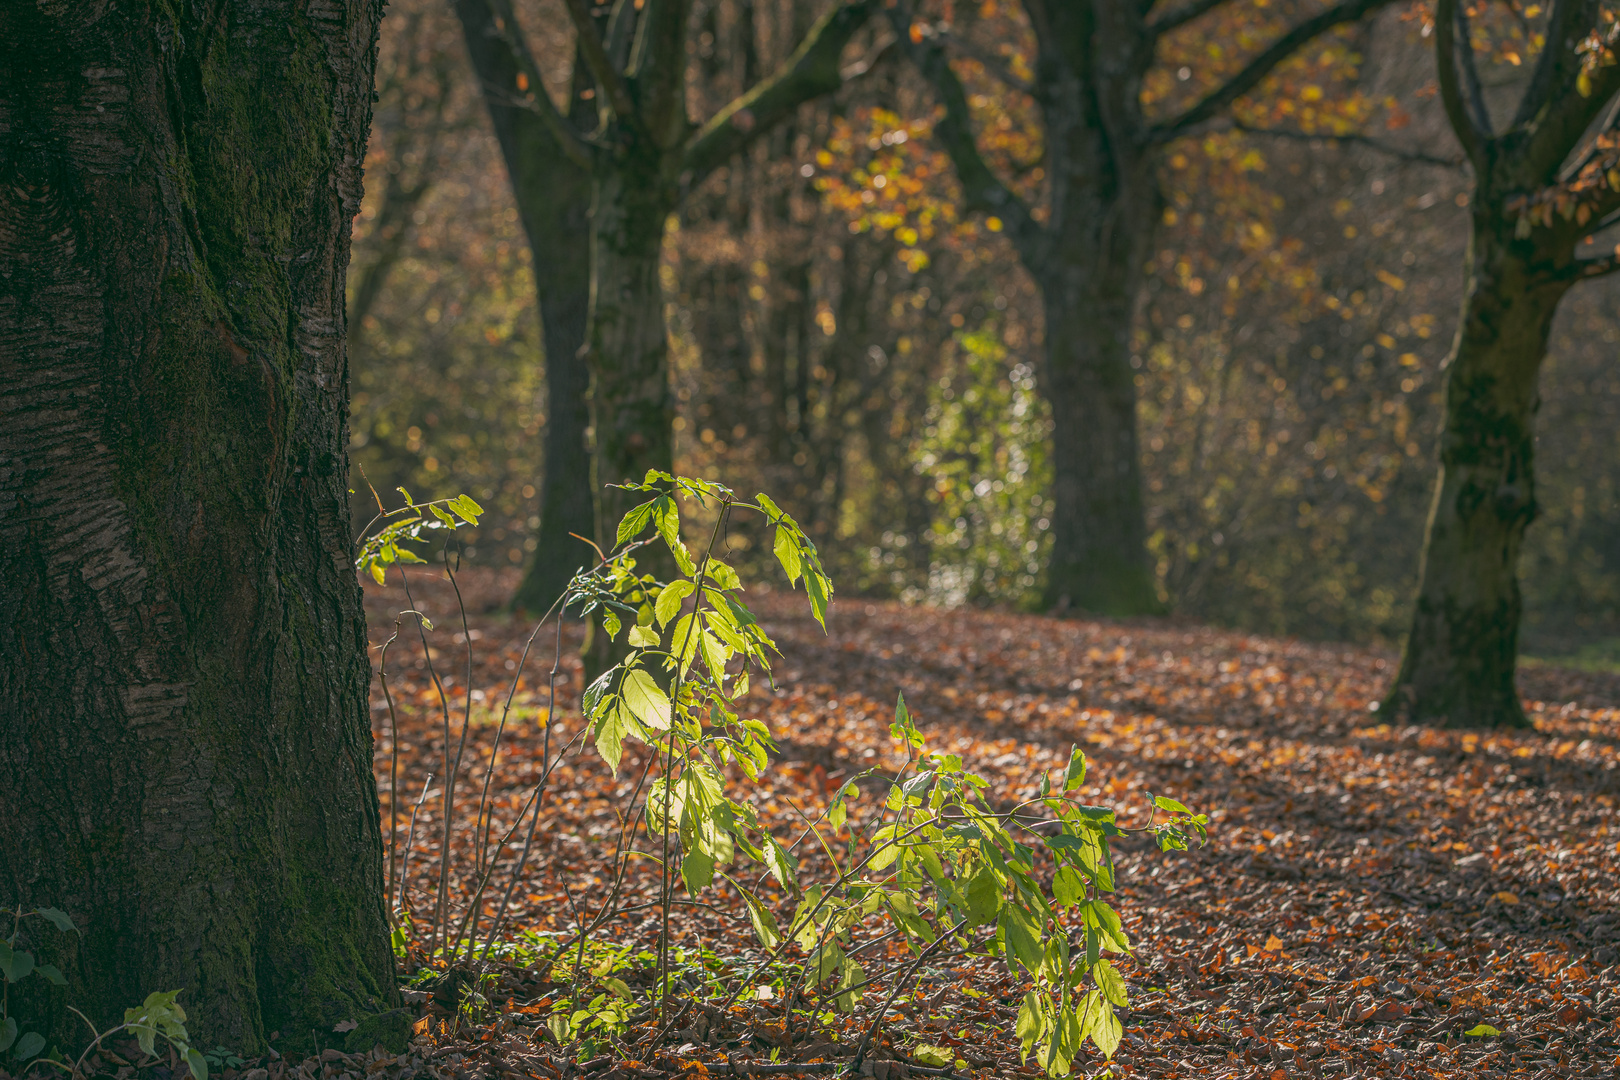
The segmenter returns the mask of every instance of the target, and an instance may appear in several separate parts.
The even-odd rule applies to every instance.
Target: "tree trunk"
[[[0,900],[66,909],[84,936],[42,934],[34,944],[69,976],[67,991],[45,995],[32,979],[12,988],[11,1010],[64,1048],[83,1040],[83,1026],[60,1010],[69,1001],[106,1029],[151,991],[180,989],[195,1043],[258,1054],[275,1031],[284,1050],[345,1042],[333,1025],[357,1018],[368,1041],[391,1023],[374,1015],[399,1004],[389,946],[367,700],[369,673],[347,505],[344,281],[368,128],[379,2],[247,0],[230,5],[7,5],[0,9],[0,39],[29,43],[0,66],[0,535]],[[405,1041],[402,1011],[389,1041]]]
[[[1131,341],[1143,264],[1150,251],[1161,207],[1152,158],[1130,148],[1110,145],[1099,124],[1081,122],[1091,106],[1077,85],[1068,93],[1055,93],[1047,109],[1048,126],[1064,134],[1062,152],[1053,155],[1064,206],[1054,244],[1038,259],[1024,260],[1042,291],[1045,322],[1043,363],[1038,376],[1053,412],[1053,537],[1044,596],[1045,607],[1113,616],[1136,615],[1161,611],[1145,548],[1145,517],[1136,414],[1136,374],[1130,363]]]
[[[678,204],[674,185],[664,175],[662,156],[656,152],[634,153],[639,140],[630,140],[622,159],[599,168],[591,210],[591,289],[587,339],[591,378],[591,416],[596,452],[596,473],[592,486],[598,501],[597,536],[604,549],[612,545],[622,515],[646,497],[607,487],[627,480],[640,483],[648,469],[672,471],[674,408],[660,272],[665,220]]]
[[[1536,514],[1533,468],[1534,416],[1538,401],[1537,380],[1557,306],[1570,280],[1535,274],[1529,261],[1510,249],[1511,220],[1484,207],[1476,212],[1462,322],[1447,368],[1446,411],[1440,446],[1440,472],[1425,539],[1416,609],[1398,674],[1383,707],[1407,720],[1453,727],[1528,726],[1514,685],[1521,603],[1517,567],[1524,531]]]
[[[577,569],[593,561],[589,549],[571,534],[593,535],[593,498],[587,440],[589,371],[580,350],[585,340],[589,292],[589,233],[590,171],[568,159],[537,113],[521,103],[519,62],[493,22],[491,0],[456,0],[455,5],[502,153],[530,247],[542,325],[547,401],[536,550],[512,599],[514,609],[543,613],[562,593]],[[576,93],[591,83],[577,59],[572,115],[595,114]],[[516,26],[509,0],[493,0],[502,18]]]

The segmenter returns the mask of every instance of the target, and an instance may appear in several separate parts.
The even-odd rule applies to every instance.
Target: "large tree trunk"
[[[1533,448],[1538,375],[1556,308],[1570,282],[1537,274],[1505,241],[1513,223],[1483,207],[1476,214],[1462,322],[1447,366],[1446,411],[1440,446],[1440,472],[1425,539],[1420,584],[1412,625],[1398,673],[1384,706],[1407,720],[1456,727],[1527,726],[1515,685],[1517,642],[1522,610],[1517,565],[1525,529],[1535,515]]]
[[[586,335],[589,287],[591,177],[588,170],[568,159],[535,110],[524,106],[519,88],[521,69],[507,38],[495,26],[491,8],[513,28],[517,25],[509,0],[454,0],[502,153],[531,250],[542,326],[547,400],[537,548],[511,601],[515,609],[545,612],[564,590],[577,569],[592,562],[590,550],[571,534],[589,537],[593,532],[593,497],[587,440],[589,371],[581,351]],[[591,85],[577,59],[573,116],[594,120],[594,109],[583,105],[577,91]]]
[[[21,44],[0,67],[0,539],[0,898],[66,909],[84,937],[43,934],[35,944],[70,977],[64,994],[42,995],[32,980],[12,989],[11,1009],[65,1047],[83,1039],[83,1027],[59,1010],[65,999],[106,1029],[153,990],[181,989],[195,1042],[257,1053],[277,1030],[283,1049],[344,1042],[333,1026],[396,1006],[367,705],[369,671],[347,506],[344,283],[352,219],[359,208],[380,2],[245,0],[239,3],[4,5],[0,39]]]
[[[658,153],[633,154],[626,150],[624,160],[600,167],[593,196],[591,230],[591,288],[587,338],[591,377],[591,415],[596,454],[594,486],[598,501],[598,543],[610,547],[623,514],[646,497],[609,487],[627,481],[641,482],[648,469],[672,471],[674,405],[660,272],[665,221],[678,202]]]
[[[1144,263],[1151,250],[1161,205],[1153,157],[1139,148],[1115,143],[1094,115],[1102,108],[1078,79],[1057,80],[1045,113],[1059,148],[1053,151],[1055,198],[1062,197],[1053,244],[1038,257],[1024,259],[1042,292],[1045,326],[1043,363],[1038,376],[1053,412],[1053,535],[1044,598],[1047,608],[1118,616],[1151,613],[1161,609],[1145,551],[1145,517],[1136,413],[1136,373],[1130,363],[1132,335]]]

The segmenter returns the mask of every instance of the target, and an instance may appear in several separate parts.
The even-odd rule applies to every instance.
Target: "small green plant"
[[[11,936],[0,942],[0,1032],[0,1054],[9,1050],[11,1059],[26,1068],[31,1064],[47,1064],[74,1076],[80,1075],[87,1058],[109,1037],[119,1032],[133,1033],[143,1053],[152,1057],[159,1035],[178,1050],[195,1080],[208,1080],[209,1060],[190,1046],[185,1024],[186,1014],[176,1000],[180,990],[150,993],[141,1006],[126,1010],[123,1024],[101,1033],[81,1011],[71,1005],[67,1007],[90,1028],[92,1040],[77,1060],[70,1065],[53,1051],[50,1057],[41,1057],[47,1042],[42,1034],[32,1031],[19,1035],[19,1026],[9,1014],[9,987],[33,974],[57,986],[67,986],[67,980],[55,966],[37,963],[32,953],[16,947],[24,919],[36,918],[49,923],[62,933],[80,932],[66,913],[48,906],[25,912],[20,905],[15,912]]]
[[[13,914],[12,934],[0,942],[0,993],[0,1054],[8,1053],[13,1062],[27,1063],[37,1057],[45,1049],[46,1037],[35,1031],[21,1032],[16,1021],[9,1012],[11,986],[31,976],[43,979],[56,986],[66,986],[66,979],[54,965],[36,963],[33,953],[16,948],[24,921],[30,919],[48,922],[62,933],[77,932],[71,918],[58,909],[46,907],[25,912],[20,905]]]
[[[932,753],[901,697],[890,728],[896,772],[872,768],[846,783],[791,847],[776,837],[732,775],[757,784],[776,749],[765,723],[743,714],[752,676],[769,677],[776,646],[746,605],[739,573],[716,555],[728,519],[737,512],[759,513],[774,532],[772,550],[792,586],[803,584],[814,617],[824,630],[832,587],[814,545],[793,518],[763,494],[749,501],[715,482],[649,471],[641,483],[621,486],[647,497],[626,514],[595,567],[576,576],[561,602],[597,621],[610,640],[622,643],[618,661],[584,690],[585,738],[615,774],[627,764],[641,775],[622,817],[609,897],[593,918],[576,908],[578,929],[553,943],[538,967],[571,984],[544,1022],[552,1038],[588,1057],[623,1044],[634,1016],[655,1016],[662,1036],[685,1014],[671,1004],[678,987],[727,1013],[743,993],[783,997],[786,1015],[850,1013],[878,985],[886,992],[855,1051],[857,1069],[898,995],[931,966],[975,955],[999,956],[1028,986],[1015,1025],[1023,1050],[1054,1077],[1067,1076],[1086,1041],[1111,1059],[1124,1034],[1116,1010],[1127,1004],[1125,977],[1111,958],[1130,953],[1131,943],[1108,899],[1117,885],[1110,842],[1126,834],[1113,808],[1079,803],[1087,757],[1074,747],[1060,783],[1043,774],[1037,798],[1009,805],[957,755]],[[727,888],[738,895],[765,957],[746,973],[730,969],[707,949],[675,949],[669,924],[677,886],[692,896]],[[381,581],[391,563],[424,561],[400,544],[477,521],[476,503],[415,504],[408,506],[362,547],[360,566]],[[629,861],[643,854],[658,864],[658,948],[650,957],[593,938],[621,909]],[[1205,836],[1207,818],[1164,796],[1153,798],[1145,832],[1166,851]],[[820,881],[802,881],[795,849],[807,840],[825,852],[833,873]],[[710,515],[707,545],[696,555],[682,536],[681,502]],[[668,548],[677,574],[664,581],[637,563],[653,544]],[[457,927],[427,957],[453,963],[463,931]],[[782,921],[760,886],[771,878],[793,908]],[[863,811],[857,807],[867,777],[888,793]],[[895,940],[908,948],[898,962],[873,949]],[[530,836],[538,817],[543,778],[531,797]],[[446,774],[455,774],[446,704]],[[760,868],[754,887],[745,884],[744,863]],[[489,873],[485,871],[468,912],[475,912]],[[511,879],[517,881],[529,848],[526,840]],[[485,956],[502,919],[498,914],[485,941]],[[633,840],[643,828],[649,843],[640,851]],[[442,881],[436,924],[445,920]],[[542,946],[532,934],[515,948]]]

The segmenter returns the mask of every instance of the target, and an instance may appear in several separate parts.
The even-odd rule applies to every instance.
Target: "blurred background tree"
[[[1165,146],[1155,174],[1165,196],[1130,336],[1149,569],[1156,601],[1175,616],[1281,634],[1394,643],[1407,628],[1436,457],[1442,368],[1461,303],[1471,179],[1437,101],[1432,49],[1403,5],[1323,38],[1207,127]],[[963,208],[951,161],[935,139],[936,98],[884,25],[874,24],[846,53],[849,81],[722,165],[687,198],[666,235],[662,276],[672,355],[676,462],[746,489],[780,491],[825,549],[833,574],[848,591],[912,601],[1040,608],[1051,541],[1051,411],[1034,383],[1044,335],[1041,299],[1005,234]],[[538,522],[542,438],[548,409],[530,253],[454,14],[433,0],[400,0],[385,19],[380,92],[351,281],[355,453],[378,488],[466,489],[492,509],[464,556],[484,565],[523,566]],[[1537,445],[1539,519],[1527,530],[1522,564],[1525,647],[1541,655],[1603,654],[1620,635],[1620,400],[1614,283],[1594,282],[1561,304],[1543,371]],[[930,10],[976,50],[951,59],[973,107],[980,152],[1007,182],[1034,185],[1043,157],[1039,116],[998,73],[1029,79],[1033,49],[1015,5],[963,2]],[[689,114],[703,117],[774,70],[830,3],[820,0],[697,0],[689,26]],[[1185,38],[1190,53],[1163,52],[1143,92],[1174,104],[1270,39],[1222,42],[1218,27]],[[575,46],[560,0],[521,0],[515,8],[557,100],[565,100]],[[387,211],[396,174],[402,192],[427,184],[408,213]],[[357,319],[367,268],[393,260]],[[729,538],[736,559],[750,558],[759,539],[741,528]],[[1505,83],[1517,68],[1493,53],[1481,77]],[[1328,5],[1273,5],[1267,17],[1285,22]],[[1221,63],[1193,62],[1226,45]]]

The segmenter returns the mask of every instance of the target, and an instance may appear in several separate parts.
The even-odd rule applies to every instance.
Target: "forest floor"
[[[1122,842],[1116,905],[1138,949],[1124,965],[1131,997],[1114,1072],[1141,1077],[1620,1076],[1620,676],[1541,665],[1520,672],[1534,730],[1493,734],[1390,727],[1371,711],[1395,658],[1364,648],[1267,638],[1165,621],[1078,621],[967,610],[949,612],[835,597],[824,636],[798,594],[757,594],[754,608],[782,650],[774,690],[757,680],[747,703],[772,729],[782,753],[754,799],[786,843],[851,775],[874,764],[897,765],[887,730],[900,691],[934,750],[961,754],[970,768],[1001,782],[1003,800],[1034,797],[1042,772],[1063,767],[1075,742],[1093,759],[1083,801],[1115,805],[1124,826],[1145,824],[1152,793],[1169,795],[1211,816],[1208,846],[1173,855]],[[382,1080],[421,1067],[441,1074],[590,1075],[599,1080],[748,1072],[745,1062],[838,1060],[871,1017],[872,996],[834,1037],[784,1026],[780,1000],[751,1000],[729,1013],[691,1011],[655,1046],[651,1019],[626,1034],[630,1057],[568,1062],[538,1024],[568,987],[569,961],[550,971],[532,958],[607,900],[615,836],[642,760],[632,743],[615,778],[590,749],[570,752],[553,773],[524,877],[507,917],[535,951],[488,992],[491,1005],[473,1025],[457,1026],[448,980],[411,997],[421,1018],[412,1055],[372,1070]],[[467,635],[443,574],[413,573],[411,604],[398,586],[366,590],[374,666],[402,608],[415,606],[435,621],[426,643],[449,702],[452,746],[470,700],[472,723],[458,783],[447,906],[460,913],[480,872],[473,823],[503,702],[531,629],[499,612],[513,576],[470,571],[460,576]],[[445,720],[413,619],[387,651],[388,686],[400,727],[397,810],[390,811],[393,761],[388,703],[374,678],[373,713],[384,824],[404,845],[412,806],[423,792],[406,876],[419,933],[430,924],[439,865]],[[1011,1022],[1022,993],[999,963],[931,968],[888,1014],[876,1080],[917,1071],[901,1064],[916,1042],[948,1048],[961,1075],[1038,1076],[1034,1063],[1021,1064]],[[520,823],[481,907],[487,921],[528,825],[515,819],[538,775],[554,639],[547,627],[527,660],[490,785],[494,837]],[[714,950],[709,966],[729,971],[755,947],[739,902],[724,889],[677,911],[677,941]],[[659,922],[644,900],[654,875],[646,866],[630,877],[620,900],[629,908],[598,936],[631,949],[652,948]],[[576,627],[565,629],[551,733],[553,755],[580,730]],[[1104,1064],[1089,1046],[1075,1070],[1094,1075]]]

